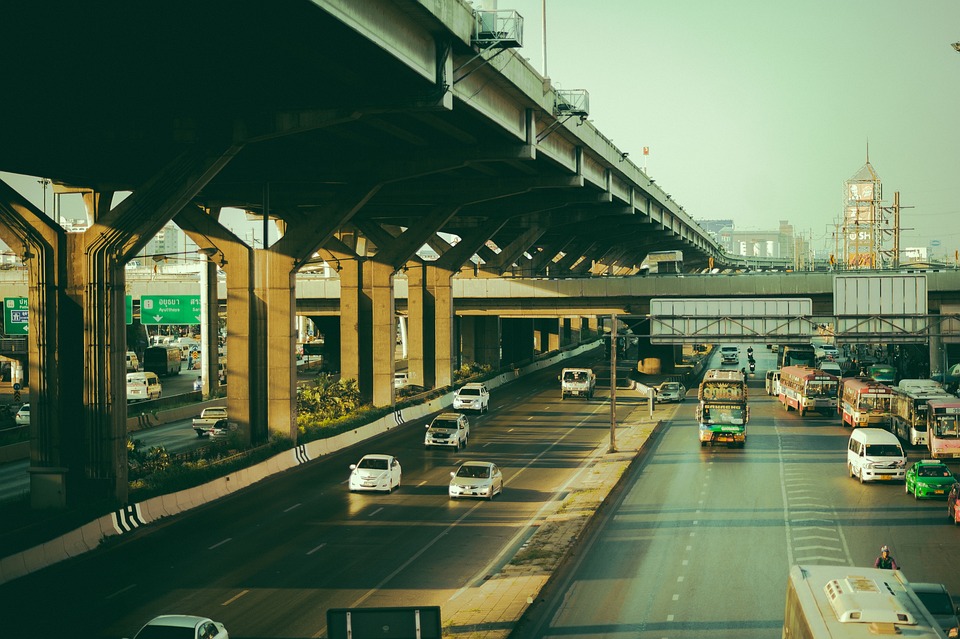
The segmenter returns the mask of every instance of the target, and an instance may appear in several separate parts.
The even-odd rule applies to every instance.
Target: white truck
[[[568,397],[583,397],[588,399],[592,399],[594,393],[596,382],[596,377],[591,368],[564,368],[561,372],[559,379],[561,383],[561,399]]]
[[[203,409],[200,416],[192,419],[192,427],[200,438],[212,435],[217,431],[224,431],[228,428],[227,411],[226,407],[221,406],[219,407],[209,407]]]

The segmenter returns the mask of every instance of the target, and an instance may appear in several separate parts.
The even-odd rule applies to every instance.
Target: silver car
[[[456,471],[451,472],[451,478],[448,491],[450,499],[456,499],[462,497],[479,497],[492,500],[494,496],[503,492],[503,479],[502,472],[494,463],[481,461],[471,461],[463,463]]]

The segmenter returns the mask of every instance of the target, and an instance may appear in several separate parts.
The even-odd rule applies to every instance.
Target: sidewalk
[[[480,586],[469,588],[443,606],[444,635],[461,639],[502,639],[507,638],[528,607],[532,603],[583,532],[589,521],[660,426],[661,420],[670,418],[682,404],[658,407],[654,417],[650,418],[648,404],[644,402],[633,409],[627,418],[618,424],[616,435],[617,452],[609,453],[605,442],[570,486],[566,497],[545,514],[533,535],[508,564]]]

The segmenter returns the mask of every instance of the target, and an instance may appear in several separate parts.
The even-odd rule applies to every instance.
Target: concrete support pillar
[[[569,317],[561,318],[561,324],[560,343],[562,347],[576,342],[576,337],[579,335],[575,335],[574,330],[573,319]]]
[[[293,258],[269,249],[254,251],[257,277],[256,296],[259,302],[257,326],[265,352],[265,382],[267,402],[267,423],[269,432],[297,441],[296,408],[296,371],[295,348],[296,336],[294,320],[296,313],[295,284],[295,266]]]
[[[538,318],[534,320],[534,348],[536,353],[542,353],[559,350],[559,324],[558,320],[551,318]]]
[[[455,344],[455,321],[451,280],[454,272],[449,269],[428,265],[426,269],[426,281],[424,299],[424,316],[432,318],[432,334],[425,332],[425,351],[433,350],[433,362],[434,388],[452,385],[454,372],[457,366],[458,353]]]
[[[388,406],[394,403],[394,385],[396,333],[396,319],[393,285],[393,267],[372,260],[358,259],[344,264],[341,274],[341,378],[356,378],[363,402],[371,402],[376,406]]]
[[[432,322],[425,317],[426,311],[424,303],[425,289],[425,274],[426,266],[422,263],[411,263],[408,268],[407,275],[408,288],[407,307],[407,370],[409,375],[410,383],[420,385],[429,388],[433,388],[435,383],[434,365],[432,357],[428,358],[427,350],[433,351],[433,345],[428,345],[426,337],[429,324],[432,330]]]
[[[531,360],[535,354],[534,345],[534,320],[525,318],[504,318],[501,320],[502,361],[510,363],[517,363]]]
[[[369,317],[367,323],[370,328],[369,334],[361,336],[361,355],[369,360],[369,365],[361,368],[361,375],[365,367],[369,372],[367,390],[361,385],[361,393],[370,395],[374,406],[391,406],[395,400],[394,376],[395,370],[396,326],[396,315],[393,282],[394,269],[390,266],[373,260],[365,260],[361,262],[363,287],[362,300],[366,306],[365,310]],[[369,340],[368,344],[364,344],[365,339]]]
[[[481,330],[483,318],[478,316],[463,316],[459,318],[460,349],[460,365],[466,364],[479,361],[477,353],[477,346],[479,342],[478,332]]]
[[[587,340],[595,338],[600,334],[599,328],[600,324],[599,320],[596,316],[585,318],[586,328],[586,335],[582,335],[582,340]]]
[[[201,322],[200,329],[202,333],[201,342],[203,346],[201,353],[201,374],[203,382],[202,391],[204,399],[221,396],[221,390],[219,380],[219,303],[217,265],[209,261],[202,268],[200,273],[201,293]]]
[[[482,365],[488,365],[497,371],[501,366],[503,357],[502,350],[501,318],[497,316],[479,316],[474,318],[474,347],[475,361]]]
[[[340,302],[339,351],[340,367],[340,379],[353,379],[361,384],[361,371],[360,338],[363,320],[360,301],[361,290],[360,281],[361,272],[359,261],[354,259],[343,262],[339,273],[341,297]]]

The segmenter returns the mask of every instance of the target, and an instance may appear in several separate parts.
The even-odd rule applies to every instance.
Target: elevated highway
[[[170,220],[184,230],[210,260],[202,276],[216,282],[218,265],[226,275],[229,411],[245,439],[256,444],[276,435],[297,440],[294,353],[297,273],[319,259],[340,268],[341,372],[358,380],[363,398],[381,407],[393,403],[395,277],[406,268],[413,365],[431,387],[449,385],[455,367],[453,277],[602,275],[632,273],[649,250],[682,250],[689,266],[734,264],[674,200],[588,120],[588,102],[574,103],[509,48],[523,35],[500,25],[501,14],[480,14],[465,2],[422,0],[282,0],[266,3],[172,1],[159,5],[116,2],[66,5],[43,1],[0,6],[0,19],[11,26],[4,49],[17,57],[0,66],[0,81],[17,92],[0,106],[0,121],[6,123],[0,170],[51,179],[56,193],[81,192],[87,205],[88,228],[71,234],[7,185],[0,182],[0,238],[26,263],[31,321],[28,342],[33,412],[31,470],[35,506],[58,507],[76,500],[126,500],[126,425],[113,403],[124,396],[126,266]],[[281,234],[270,246],[250,247],[217,221],[222,207],[239,207]],[[508,352],[530,350],[535,328],[525,324],[506,345]],[[477,330],[489,358],[499,353],[500,333],[487,326]],[[206,286],[201,305],[209,310],[219,303],[216,287]],[[216,362],[210,357],[203,374],[216,395]],[[205,340],[216,339],[216,313],[206,313]],[[426,264],[415,255],[427,243],[441,256]]]

